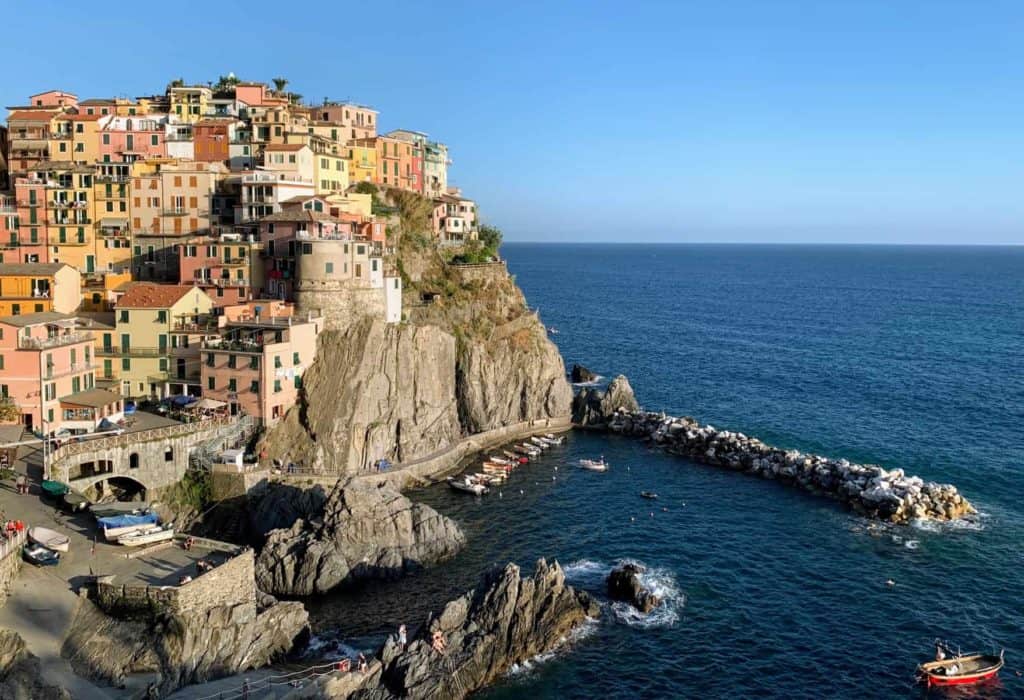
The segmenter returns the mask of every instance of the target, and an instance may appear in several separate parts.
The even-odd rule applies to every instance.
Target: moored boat
[[[541,450],[545,450],[551,447],[549,443],[543,439],[536,436],[531,436],[528,441]]]
[[[498,485],[504,483],[508,477],[502,474],[488,473],[477,473],[472,475],[472,479],[478,483],[482,483],[486,486]]]
[[[99,503],[90,505],[90,510],[97,518],[110,517],[114,517],[122,515],[136,515],[143,514],[149,510],[150,504],[146,502],[111,502],[109,503]]]
[[[511,465],[506,463],[499,463],[490,461],[486,461],[481,464],[486,471],[486,469],[499,470],[505,472],[510,472],[515,468]]]
[[[118,544],[129,547],[145,545],[173,539],[174,531],[172,527],[168,526],[151,526],[138,529],[134,532],[127,534],[117,538]]]
[[[508,466],[513,467],[518,465],[518,461],[514,461],[506,458],[495,455],[490,455],[484,461]]]
[[[603,472],[608,470],[609,466],[602,457],[600,460],[581,459],[579,463],[580,467],[587,470]]]
[[[641,491],[640,494],[641,497],[652,500],[658,500],[658,494],[653,492],[647,491]]]
[[[1004,650],[997,654],[970,653],[966,654],[956,653],[947,658],[938,658],[933,661],[920,664],[917,668],[917,678],[919,682],[924,682],[928,687],[935,686],[961,685],[976,684],[996,677],[1004,664]],[[944,656],[949,649],[946,645],[938,642],[939,656]]]
[[[550,441],[554,444],[562,444],[565,440],[565,436],[556,436],[551,433],[545,433],[542,437]]]
[[[70,538],[54,530],[38,526],[29,527],[28,534],[28,539],[32,542],[54,551],[65,552],[69,551],[70,543]]]
[[[447,481],[449,485],[452,489],[469,493],[479,496],[487,493],[489,489],[485,486],[465,477],[459,478],[453,477],[449,477]]]
[[[529,459],[525,456],[521,454],[518,454],[509,450],[503,450],[502,453],[505,457],[520,464],[524,464],[528,463]]]
[[[37,566],[54,566],[58,564],[60,559],[60,554],[38,544],[30,543],[24,546],[22,552],[23,559],[28,562]]]
[[[522,443],[515,446],[531,457],[539,456],[543,452],[540,448],[534,445],[525,443]]]

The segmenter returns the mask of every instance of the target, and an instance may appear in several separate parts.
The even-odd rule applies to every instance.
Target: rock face
[[[512,666],[560,646],[571,632],[586,620],[600,614],[599,606],[589,595],[566,585],[563,572],[557,562],[550,565],[540,559],[531,578],[520,578],[520,569],[513,564],[487,572],[476,589],[448,603],[441,612],[430,616],[404,651],[391,638],[379,654],[383,667],[379,679],[370,680],[350,697],[380,699],[398,697],[421,698],[462,698],[487,685],[506,673]],[[434,630],[440,631],[446,642],[446,650],[443,656],[430,646]]]
[[[642,613],[648,613],[662,603],[661,599],[657,596],[643,587],[639,577],[646,570],[642,566],[631,563],[627,563],[614,569],[607,578],[608,594],[611,599],[628,602]]]
[[[42,679],[39,659],[28,651],[24,641],[16,632],[0,628],[0,700],[70,700],[70,695],[65,689],[55,686],[47,685]]]
[[[256,563],[256,580],[260,589],[273,594],[306,595],[326,592],[340,585],[373,578],[391,578],[417,567],[443,560],[457,553],[465,543],[465,537],[454,521],[421,504],[415,504],[390,487],[379,487],[357,478],[336,484],[323,506],[322,513],[316,520],[297,519],[291,528],[271,531]]]
[[[594,381],[597,377],[597,375],[587,368],[578,364],[574,364],[570,373],[570,378],[573,383],[586,383]]]
[[[572,410],[573,422],[580,427],[591,428],[601,428],[606,427],[609,419],[619,411],[633,412],[640,410],[633,391],[626,377],[618,374],[610,383],[605,391],[594,388],[585,388],[574,397]]]
[[[308,630],[308,615],[301,603],[266,600],[270,607],[258,608],[256,603],[217,607],[204,611],[181,615],[159,615],[150,620],[121,620],[110,617],[89,601],[82,600],[62,649],[62,656],[68,659],[77,675],[118,686],[122,685],[130,674],[153,674],[162,693],[167,694],[182,686],[261,667],[289,651]]]
[[[773,447],[738,432],[721,431],[686,417],[679,418],[625,407],[622,403],[635,405],[631,389],[626,397],[628,383],[619,386],[614,396],[610,385],[608,396],[597,398],[591,393],[583,400],[579,394],[574,408],[579,408],[581,426],[599,427],[618,434],[651,440],[668,451],[708,465],[723,467],[782,482],[841,501],[857,512],[867,516],[895,523],[905,523],[915,519],[952,520],[977,512],[953,485],[925,482],[919,477],[905,475],[902,469],[886,470],[879,466],[854,464],[844,459],[836,459]]]

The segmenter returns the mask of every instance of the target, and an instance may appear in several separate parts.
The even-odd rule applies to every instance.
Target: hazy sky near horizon
[[[372,3],[227,1],[124,6],[12,1],[6,9],[5,51],[9,65],[0,87],[4,105],[24,104],[31,93],[61,87],[84,98],[157,93],[174,77],[200,83],[230,72],[250,81],[282,76],[308,101],[349,98],[380,109],[382,128],[416,128],[450,145],[452,181],[478,200],[485,219],[504,228],[507,240],[781,242],[1024,243],[1024,2],[918,0],[671,2],[460,2]]]

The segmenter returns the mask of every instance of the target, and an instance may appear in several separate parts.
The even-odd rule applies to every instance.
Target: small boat
[[[87,509],[89,505],[88,499],[83,495],[75,491],[70,491],[63,496],[64,507],[70,512],[81,512]]]
[[[174,531],[172,527],[168,526],[153,526],[142,528],[126,535],[117,538],[118,544],[129,547],[145,545],[173,539]]]
[[[491,455],[486,458],[485,462],[490,462],[498,464],[506,465],[511,467],[515,467],[519,464],[518,459],[514,461],[510,459],[493,455]]]
[[[928,687],[938,686],[975,684],[996,677],[1004,664],[1004,651],[1000,651],[999,655],[974,653],[962,654],[958,652],[948,658],[919,664],[917,668],[917,681],[926,683]],[[938,647],[948,650],[946,646],[940,643]]]
[[[581,459],[579,463],[580,467],[587,470],[603,472],[608,470],[609,466],[603,459],[599,460]]]
[[[69,551],[70,543],[70,538],[54,530],[38,526],[29,527],[28,534],[28,539],[32,542],[54,551],[65,552]]]
[[[526,454],[514,452],[509,450],[504,450],[503,454],[510,459],[517,461],[521,464],[525,464],[529,462],[529,458]]]
[[[562,444],[565,440],[565,436],[556,436],[552,433],[548,433],[541,436],[550,442],[554,444]]]
[[[529,439],[530,443],[531,443],[543,451],[547,449],[552,446],[547,442],[541,438],[532,435]]]
[[[30,543],[23,546],[22,555],[24,560],[36,566],[54,566],[58,564],[60,560],[60,554],[35,543]]]
[[[449,485],[452,489],[469,493],[479,496],[487,493],[489,489],[485,486],[475,482],[468,478],[463,478],[449,477],[447,481]]]
[[[547,328],[547,332],[552,335],[558,335],[560,331],[555,327],[553,326],[548,326]]]
[[[150,509],[150,504],[145,502],[112,502],[110,503],[99,503],[90,505],[90,510],[97,518],[110,517],[114,517],[122,515],[138,515],[146,513]]]
[[[115,541],[120,537],[157,524],[158,518],[154,512],[140,515],[124,515],[99,518],[98,523],[107,541]]]
[[[58,498],[63,496],[71,489],[68,485],[62,482],[53,480],[43,480],[41,484],[41,489],[44,495],[53,498]]]
[[[481,483],[488,486],[504,483],[507,479],[505,475],[498,474],[476,473],[471,478],[478,483]]]
[[[647,499],[655,500],[659,499],[657,493],[652,492],[648,491],[641,491],[640,496]]]
[[[538,446],[526,443],[522,443],[516,446],[523,451],[531,457],[535,457],[541,455],[542,451]]]
[[[489,461],[485,461],[482,465],[485,470],[491,469],[492,470],[499,470],[503,472],[511,472],[514,468],[513,466],[506,463],[498,463]]]

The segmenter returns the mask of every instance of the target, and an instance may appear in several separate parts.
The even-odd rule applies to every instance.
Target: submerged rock
[[[585,388],[574,397],[572,408],[573,422],[580,427],[597,428],[607,427],[609,421],[618,413],[639,411],[639,406],[627,377],[618,374],[609,384],[606,390],[602,391],[596,388]]]
[[[582,365],[574,364],[569,375],[573,383],[588,383],[596,380],[598,375]]]
[[[628,602],[642,613],[648,613],[662,603],[661,599],[656,595],[643,587],[640,581],[640,574],[645,573],[645,568],[637,564],[627,563],[614,569],[607,578],[608,594],[611,599]]]
[[[391,487],[374,485],[358,479],[349,479],[336,485],[327,498],[319,516],[297,519],[291,527],[270,532],[256,563],[256,581],[260,589],[272,594],[307,595],[327,592],[340,585],[375,578],[394,578],[409,570],[440,561],[456,554],[465,543],[465,537],[455,522],[424,505],[413,503]]]

